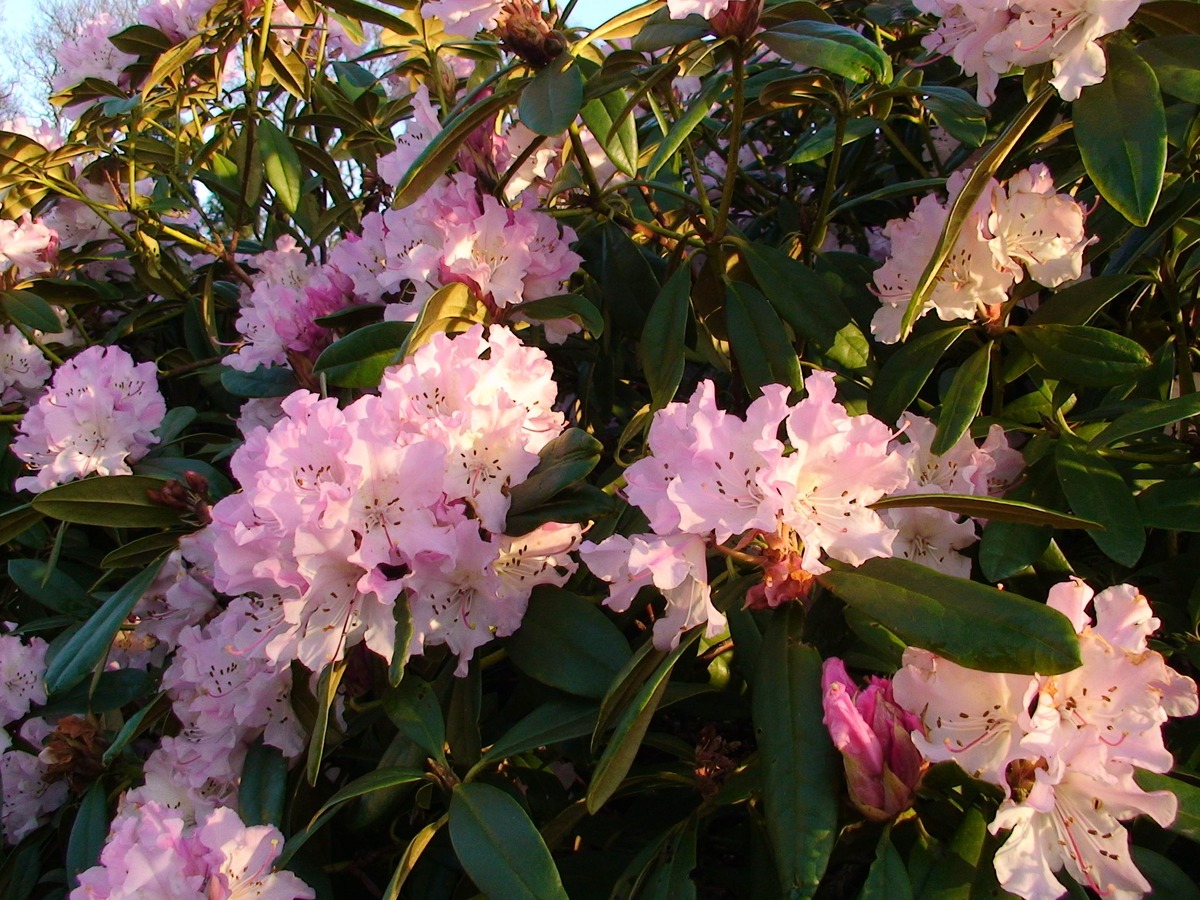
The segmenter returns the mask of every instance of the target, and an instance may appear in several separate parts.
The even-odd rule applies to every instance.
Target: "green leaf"
[[[134,24],[110,36],[108,40],[123,53],[154,58],[174,46],[174,41],[157,28],[142,24]]]
[[[569,428],[545,445],[539,452],[539,461],[524,481],[510,489],[509,516],[514,516],[532,509],[548,501],[565,488],[582,480],[595,468],[603,451],[603,445],[595,438],[580,428]]]
[[[974,353],[956,371],[943,402],[931,451],[935,455],[942,455],[952,448],[967,431],[979,410],[988,385],[988,378],[991,346],[986,344]]]
[[[1114,298],[1135,284],[1142,283],[1144,279],[1130,275],[1100,275],[1071,285],[1054,293],[1050,298],[1041,303],[1028,320],[1029,325],[1059,324],[1084,326]]]
[[[9,577],[22,592],[50,610],[72,616],[86,617],[96,610],[97,602],[81,585],[63,571],[49,570],[45,562],[32,559],[13,559],[8,562],[7,570]]]
[[[560,56],[538,72],[525,84],[518,106],[518,113],[521,122],[536,133],[549,136],[559,135],[574,121],[582,106],[584,89],[584,78],[574,56],[568,51],[564,51]]]
[[[1137,502],[1122,476],[1098,454],[1089,452],[1082,445],[1065,438],[1056,443],[1055,462],[1061,487],[1075,513],[1102,524],[1104,530],[1091,532],[1091,537],[1104,553],[1115,561],[1127,566],[1135,565],[1145,549],[1146,535]]]
[[[316,706],[316,718],[309,741],[306,763],[306,776],[309,786],[315,786],[319,777],[329,729],[331,712],[336,699],[337,690],[346,669],[347,663],[344,657],[325,667],[320,674],[315,694]]]
[[[629,101],[624,92],[617,90],[605,94],[588,102],[580,112],[582,119],[604,150],[608,158],[619,171],[631,177],[636,177],[639,160],[639,151],[636,121],[633,115],[625,110]]]
[[[540,585],[531,596],[528,609],[519,629],[506,643],[509,655],[518,669],[536,680],[578,696],[601,698],[631,656],[629,647],[620,631],[599,608],[583,598],[561,588]]]
[[[405,342],[398,353],[399,357],[406,358],[438,334],[449,334],[463,332],[473,325],[485,321],[488,315],[486,307],[470,288],[458,281],[438,289],[424,305]]]
[[[874,43],[851,28],[812,20],[787,22],[762,32],[759,36],[765,45],[789,61],[834,73],[857,83],[873,80],[884,83],[891,81],[892,71],[890,58]]]
[[[266,178],[286,210],[294,215],[300,206],[303,176],[300,158],[287,136],[281,129],[268,119],[258,121],[258,145]]]
[[[1011,329],[1044,372],[1052,378],[1087,387],[1103,387],[1128,383],[1150,369],[1152,362],[1144,348],[1135,341],[1104,329],[1085,326],[1047,324],[1018,327]]]
[[[416,28],[411,24],[381,9],[378,5],[357,0],[323,0],[324,4],[333,10],[356,21],[370,23],[402,36],[416,34]]]
[[[288,789],[288,762],[279,749],[268,745],[259,740],[247,750],[238,795],[238,808],[241,819],[247,826],[264,825],[282,825]],[[276,868],[282,867],[282,863],[276,862]]]
[[[26,290],[13,290],[0,293],[0,306],[11,321],[18,323],[34,330],[53,334],[62,330],[62,324],[50,305],[40,297]]]
[[[1068,619],[1056,610],[1018,595],[947,575],[901,558],[875,559],[855,569],[843,567],[819,577],[819,582],[851,606],[882,624],[910,645],[927,649],[963,666],[989,672],[1059,674],[1080,666],[1078,638]]]
[[[451,799],[449,813],[449,831],[454,850],[467,873],[478,888],[486,895],[507,900],[566,900],[567,896],[551,855],[540,835],[517,801],[500,789],[482,783],[463,783],[455,786]]]
[[[1028,525],[1045,526],[1067,529],[1092,529],[1100,527],[1097,523],[1029,503],[1000,497],[932,493],[924,494],[892,495],[870,505],[870,509],[877,510],[913,507],[930,507],[977,518],[985,518],[991,521],[1006,521]]]
[[[584,524],[613,515],[617,504],[614,498],[592,484],[580,483],[563,488],[551,498],[540,503],[530,510],[519,513],[510,513],[506,521],[505,533],[514,536],[525,535],[550,522]]]
[[[478,127],[496,116],[510,101],[513,95],[526,82],[522,79],[510,79],[489,95],[472,104],[448,121],[426,146],[397,186],[393,208],[399,209],[410,205],[425,193],[447,170],[454,161],[461,146]]]
[[[574,700],[554,700],[539,706],[513,726],[484,754],[482,761],[486,763],[498,761],[538,748],[589,735],[594,731],[599,712],[597,704]]]
[[[517,308],[521,316],[537,322],[550,322],[563,319],[569,319],[582,326],[584,330],[595,338],[601,337],[604,330],[604,321],[599,311],[593,303],[585,297],[575,294],[565,294],[524,302]]]
[[[1106,75],[1101,83],[1084,87],[1072,110],[1076,140],[1087,172],[1101,194],[1118,212],[1135,225],[1146,226],[1156,205],[1163,182],[1167,152],[1167,131],[1165,111],[1154,71],[1132,48],[1117,42],[1107,42],[1104,47],[1108,61]]]
[[[1137,784],[1146,791],[1168,791],[1174,795],[1178,802],[1178,810],[1175,820],[1168,828],[1174,833],[1185,837],[1200,844],[1200,788],[1190,783],[1169,775],[1155,773],[1142,769],[1135,769],[1134,774]]]
[[[383,700],[384,709],[388,717],[404,736],[439,762],[445,762],[445,725],[442,711],[432,685],[417,677],[410,677],[385,693]]]
[[[71,829],[66,851],[67,888],[72,891],[79,886],[79,874],[93,866],[98,865],[109,827],[106,793],[102,781],[96,780],[84,794]]]
[[[1200,900],[1200,891],[1194,878],[1165,856],[1140,846],[1131,846],[1130,850],[1134,865],[1150,884],[1151,888],[1148,896],[1169,897],[1173,900]]]
[[[146,720],[163,714],[170,704],[164,693],[159,693],[154,699],[146,703],[126,720],[110,745],[105,749],[102,759],[102,764],[107,768],[141,732],[142,727]]]
[[[698,96],[694,97],[687,109],[671,127],[663,138],[645,169],[646,179],[652,179],[671,158],[705,117],[718,96],[726,87],[725,79],[712,78]]]
[[[700,15],[693,13],[681,19],[671,19],[668,10],[664,8],[652,15],[634,38],[631,45],[633,50],[640,52],[650,52],[672,46],[681,46],[710,34],[710,24]]]
[[[1114,444],[1126,438],[1149,431],[1158,431],[1171,424],[1200,414],[1200,393],[1193,393],[1169,400],[1145,403],[1141,407],[1121,416],[1095,436],[1087,445],[1091,451]]]
[[[726,299],[726,321],[733,353],[738,365],[742,379],[752,395],[758,395],[766,384],[778,383],[799,389],[803,381],[798,358],[782,322],[769,302],[758,290],[746,284],[736,282],[729,284]]]
[[[954,326],[940,329],[913,339],[900,347],[883,365],[868,399],[868,407],[872,415],[889,424],[895,423],[917,396],[946,352],[969,326]]]
[[[108,553],[101,561],[101,568],[106,569],[131,568],[143,568],[161,556],[172,551],[178,546],[182,532],[167,532],[147,535],[130,542]]]
[[[406,848],[383,895],[382,900],[398,900],[402,888],[425,850],[441,828],[446,824],[447,816],[442,816],[424,827],[415,835]]]
[[[620,787],[636,756],[651,720],[669,684],[671,672],[679,659],[700,637],[703,628],[697,626],[684,635],[674,649],[664,655],[660,652],[634,656],[615,681],[604,701],[593,739],[593,746],[610,718],[616,718],[613,733],[607,741],[588,788],[586,805],[589,813],[595,814]],[[650,665],[654,666],[642,681],[643,674]]]
[[[978,808],[971,806],[967,811],[953,838],[927,875],[920,894],[921,900],[970,900],[978,869],[982,861],[984,847],[987,836],[987,822]]]
[[[913,900],[913,890],[904,861],[890,840],[890,827],[881,835],[875,857],[858,900]]]
[[[652,397],[652,409],[660,409],[673,400],[683,377],[686,345],[686,332],[690,308],[691,277],[689,267],[682,264],[663,286],[648,314],[639,345],[639,356]]]
[[[1200,532],[1200,472],[1194,472],[1190,478],[1165,480],[1152,485],[1137,496],[1137,503],[1144,526],[1174,531]]]
[[[1192,104],[1200,104],[1200,34],[1163,36],[1139,42],[1136,46],[1136,51],[1151,67],[1163,92]]]
[[[649,900],[693,900],[697,895],[695,883],[689,875],[697,866],[698,817],[693,815],[672,829],[669,837],[662,845],[642,887],[637,896]]]
[[[88,478],[54,487],[37,495],[32,502],[34,509],[51,518],[79,524],[134,528],[149,527],[163,527],[180,524],[179,510],[151,501],[147,495],[147,490],[160,490],[165,482],[154,477],[115,475]]]
[[[31,504],[23,504],[0,514],[0,546],[7,544],[23,534],[43,519],[44,514],[33,508]]]
[[[49,663],[44,679],[50,696],[70,689],[96,668],[107,655],[113,639],[135,605],[153,582],[163,564],[159,561],[144,570],[111,595],[83,626],[62,645]]]
[[[120,669],[102,672],[94,681],[81,682],[71,689],[57,694],[39,710],[39,715],[49,719],[67,715],[81,715],[87,713],[101,714],[118,709],[131,703],[152,690],[155,684],[146,671],[139,669]]]
[[[978,555],[981,570],[987,580],[996,583],[1008,578],[1034,563],[1046,550],[1053,536],[1053,526],[1028,524],[991,518],[985,527],[980,543]],[[1039,507],[1045,508],[1045,503],[1040,501],[1065,503],[1061,496],[1052,459],[1048,456],[1028,468],[1023,479],[1007,492],[1005,499],[1014,502],[1038,502]]]
[[[794,153],[786,162],[790,165],[797,165],[822,159],[834,150],[836,139],[836,123],[829,123],[801,138]],[[844,129],[842,142],[844,146],[876,133],[882,124],[879,120],[871,118],[856,118],[847,122]]]
[[[276,869],[283,868],[299,849],[335,815],[342,805],[351,800],[377,792],[423,780],[427,777],[423,770],[400,766],[389,766],[380,768],[354,780],[339,790],[323,804],[304,829],[288,840],[274,865]]]
[[[379,322],[359,328],[327,347],[319,356],[314,365],[314,372],[324,373],[329,382],[343,387],[372,389],[378,387],[384,370],[390,365],[398,361],[398,353],[414,327],[410,322]]]
[[[221,368],[221,385],[234,396],[246,398],[264,398],[283,397],[297,390],[299,386],[290,368],[261,366],[251,372],[243,372],[229,368]]]
[[[976,102],[969,93],[957,88],[932,85],[922,85],[913,91],[922,96],[923,104],[946,132],[967,146],[979,147],[986,137],[986,124],[987,110]]]
[[[778,875],[786,897],[811,897],[821,880],[835,842],[840,794],[840,757],[822,723],[821,654],[801,641],[804,610],[794,603],[772,612],[763,640],[753,684],[752,711],[760,756],[767,762],[763,776],[763,800],[766,828],[774,853]]]

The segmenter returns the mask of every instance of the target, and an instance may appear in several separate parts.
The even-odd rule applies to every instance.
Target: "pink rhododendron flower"
[[[866,817],[875,821],[887,821],[909,807],[924,766],[923,758],[911,740],[910,733],[920,727],[920,718],[895,704],[890,680],[871,676],[865,688],[859,689],[848,674],[842,659],[825,659],[822,667],[823,719],[835,746],[841,752],[851,799]]]
[[[27,402],[37,396],[41,389],[51,377],[51,366],[42,351],[32,343],[16,327],[6,326],[0,329],[0,404],[15,402]]]
[[[1193,715],[1199,707],[1195,682],[1168,667],[1160,654],[1147,648],[1146,637],[1159,626],[1143,596],[1130,585],[1119,585],[1097,594],[1078,580],[1054,586],[1047,603],[1067,616],[1079,633],[1082,667],[1052,676],[975,672],[921,650],[909,649],[893,683],[896,700],[921,718],[921,729],[913,733],[915,745],[932,761],[955,760],[969,772],[1003,788],[1007,797],[990,827],[993,833],[1012,828],[994,861],[1001,886],[1029,900],[1060,897],[1066,890],[1054,875],[1062,869],[1099,893],[1148,891],[1149,885],[1129,860],[1128,836],[1118,822],[1144,812],[1167,826],[1175,816],[1175,798],[1167,792],[1143,792],[1132,779],[1135,766],[1164,773],[1173,762],[1164,745],[1160,728],[1169,716]],[[1086,611],[1094,603],[1094,617]]]
[[[75,36],[64,41],[55,54],[58,67],[52,86],[54,91],[61,91],[88,79],[98,79],[122,87],[129,87],[128,77],[124,75],[124,69],[136,61],[137,57],[121,51],[109,40],[109,36],[121,30],[121,23],[107,13],[102,13],[95,18],[81,24],[77,27]]]
[[[27,212],[18,220],[0,219],[0,266],[7,264],[18,268],[24,277],[28,277],[49,272],[55,265],[58,242],[58,233],[45,225],[42,219],[32,220]]]
[[[23,418],[11,449],[35,470],[36,475],[17,479],[15,489],[37,492],[89,475],[131,474],[130,464],[139,460],[158,439],[153,433],[165,416],[165,402],[158,390],[154,363],[136,364],[122,348],[93,346],[76,355],[56,372],[47,391]]]
[[[24,717],[33,705],[45,704],[47,697],[43,678],[46,667],[45,657],[48,646],[43,639],[36,637],[23,638],[13,634],[2,634],[0,638],[0,727]]]
[[[46,766],[37,755],[13,748],[0,755],[0,823],[3,827],[5,841],[11,845],[17,844],[27,835],[35,830],[44,818],[67,802],[67,785],[65,781],[50,783],[45,780]]]

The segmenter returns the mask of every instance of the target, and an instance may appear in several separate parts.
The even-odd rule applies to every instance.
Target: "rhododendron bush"
[[[1200,6],[1186,0],[1009,3],[650,0],[590,29],[565,7],[525,0],[149,0],[131,26],[101,15],[62,44],[54,87],[60,122],[0,121],[0,524],[0,897],[13,898],[655,897],[1193,896],[1199,875],[1200,470]]]

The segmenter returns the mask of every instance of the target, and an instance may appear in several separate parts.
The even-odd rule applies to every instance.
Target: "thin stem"
[[[811,262],[813,255],[825,239],[828,225],[828,215],[838,178],[846,126],[846,115],[843,107],[839,106],[835,113],[835,123],[834,146],[829,158],[825,182],[813,225],[804,248],[805,261]]]
[[[730,137],[726,165],[725,180],[712,236],[714,241],[719,241],[724,235],[732,205],[734,191],[739,171],[738,161],[741,145],[745,100],[743,45],[739,40],[732,55],[733,74],[732,78],[733,92],[733,106],[730,123]]]

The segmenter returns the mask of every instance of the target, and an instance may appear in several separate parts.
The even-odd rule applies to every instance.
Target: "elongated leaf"
[[[303,177],[303,173],[299,156],[287,136],[281,129],[268,119],[262,119],[257,124],[258,144],[267,180],[288,212],[295,214],[300,205]]]
[[[1030,503],[997,497],[932,493],[888,496],[870,506],[874,510],[914,507],[932,507],[963,515],[995,521],[1008,521],[1027,525],[1046,526],[1068,529],[1094,529],[1100,527],[1098,523],[1049,509]]]
[[[921,900],[970,900],[980,864],[987,835],[987,822],[977,807],[971,807],[967,811],[958,829],[943,854],[933,866],[923,883],[920,895]]]
[[[590,336],[598,338],[603,334],[604,322],[600,312],[590,300],[577,294],[564,294],[522,303],[518,309],[522,317],[539,322],[552,322],[556,320],[569,319],[581,326]]]
[[[357,21],[368,22],[399,35],[412,35],[417,33],[416,28],[411,24],[393,15],[382,9],[377,5],[356,0],[322,0],[325,4],[335,11]]]
[[[130,542],[108,553],[101,561],[102,569],[142,568],[164,554],[172,551],[178,546],[182,532],[168,532],[147,535]]]
[[[116,527],[161,527],[179,524],[180,511],[149,500],[146,491],[161,489],[165,482],[158,479],[140,476],[106,476],[92,477],[58,486],[38,494],[31,503],[35,510],[49,517],[72,523]]]
[[[581,117],[602,147],[611,162],[623,173],[632,177],[636,177],[639,160],[639,150],[635,117],[626,111],[628,99],[622,90],[607,93],[587,103],[580,112]]]
[[[799,389],[803,380],[797,355],[788,338],[786,329],[771,305],[761,293],[748,285],[736,282],[730,284],[726,299],[726,320],[733,352],[744,383],[753,395],[757,395],[766,384],[778,383]]]
[[[1174,795],[1178,802],[1178,811],[1174,822],[1168,827],[1173,832],[1200,843],[1200,787],[1170,775],[1154,773],[1141,769],[1135,769],[1135,779],[1140,787],[1148,791],[1168,791]]]
[[[1086,326],[1048,324],[1018,327],[1013,329],[1022,344],[1032,355],[1040,367],[1052,378],[1088,387],[1103,387],[1125,383],[1135,379],[1151,367],[1150,357],[1141,345],[1130,339],[1103,329]]]
[[[649,663],[658,662],[641,684],[635,682],[643,667],[637,664],[637,658],[631,658],[627,671],[632,677],[628,682],[619,677],[610,693],[629,697],[628,702],[621,703],[614,727],[595,770],[587,794],[587,810],[593,814],[617,791],[633,763],[652,718],[669,684],[670,675],[679,658],[698,640],[702,629],[698,625],[683,636],[676,647],[664,656],[654,653],[639,658]],[[615,711],[606,696],[597,726],[597,737]],[[610,711],[606,717],[606,706]]]
[[[797,165],[822,159],[833,151],[836,141],[836,123],[829,123],[805,137],[799,142],[795,151],[787,161],[788,165]],[[847,145],[877,132],[882,123],[874,118],[860,118],[851,120],[845,124],[842,140],[843,146]]]
[[[1163,92],[1188,102],[1200,104],[1200,34],[1163,36],[1139,42],[1136,46],[1136,51],[1151,67]]]
[[[330,664],[321,672],[316,689],[316,719],[309,742],[306,764],[306,775],[309,785],[315,785],[319,777],[331,720],[330,718],[338,687],[346,669],[346,662],[344,658]]]
[[[406,358],[438,334],[457,333],[467,330],[471,325],[485,321],[488,314],[486,308],[480,300],[465,284],[455,282],[441,288],[432,295],[423,307],[398,355]]]
[[[856,569],[845,567],[818,577],[821,583],[847,603],[877,621],[912,646],[922,647],[967,667],[992,672],[1058,674],[1080,666],[1078,639],[1067,617],[1044,605],[1006,591],[952,577],[901,558],[871,559]]]
[[[1156,431],[1174,423],[1200,414],[1200,393],[1192,393],[1181,397],[1164,401],[1150,402],[1137,409],[1123,415],[1094,437],[1089,443],[1089,449],[1093,450],[1112,445],[1126,438],[1152,430]]]
[[[688,266],[680,266],[663,287],[650,310],[639,346],[639,355],[651,393],[653,409],[660,409],[673,400],[683,376],[687,322],[690,309],[691,278]]]
[[[437,761],[445,763],[445,724],[443,714],[432,686],[419,678],[410,677],[384,695],[384,708],[389,718],[401,733]]]
[[[812,20],[800,20],[779,25],[761,33],[760,38],[770,49],[792,62],[828,71],[858,83],[873,80],[886,83],[892,79],[891,59],[874,43],[854,30],[843,26]]]
[[[8,543],[23,534],[43,519],[45,515],[30,504],[25,504],[9,510],[0,516],[0,546]]]
[[[151,692],[155,684],[146,671],[138,669],[119,669],[103,672],[93,681],[81,682],[69,690],[59,692],[39,710],[39,714],[49,720],[66,715],[103,714],[120,708]]]
[[[1164,855],[1136,845],[1129,847],[1133,863],[1150,884],[1149,896],[1168,897],[1172,900],[1200,900],[1200,890],[1194,877]]]
[[[660,850],[657,860],[650,872],[644,886],[637,896],[650,900],[695,900],[697,888],[690,875],[697,864],[698,819],[693,815],[671,830],[671,834]]]
[[[398,352],[413,328],[412,322],[379,322],[358,329],[328,346],[320,355],[314,365],[314,372],[324,373],[330,382],[343,387],[377,388],[387,366],[397,361]]]
[[[426,848],[447,821],[447,816],[443,816],[421,829],[408,844],[384,893],[383,900],[398,900],[402,888]]]
[[[502,790],[484,783],[457,784],[452,794],[449,813],[450,836],[458,858],[476,886],[488,896],[516,900],[566,900],[567,896],[551,855],[540,835],[519,804]]]
[[[68,690],[90,673],[105,658],[119,628],[157,575],[162,563],[161,559],[140,573],[111,595],[80,629],[74,633],[58,651],[47,667],[45,678],[48,694],[53,695]]]
[[[549,500],[565,488],[580,481],[592,471],[598,462],[604,447],[597,439],[581,429],[569,428],[544,446],[539,452],[539,461],[526,479],[510,491],[509,516],[515,516],[534,508]]]
[[[1142,281],[1139,277],[1128,275],[1101,275],[1071,285],[1054,293],[1049,299],[1043,302],[1027,321],[1031,325],[1059,324],[1064,325],[1085,325],[1114,298],[1130,287]]]
[[[1115,561],[1127,566],[1135,566],[1145,547],[1146,536],[1139,509],[1131,490],[1119,473],[1101,457],[1071,440],[1063,439],[1058,442],[1055,452],[1055,462],[1061,486],[1074,512],[1101,524],[1104,530],[1091,532],[1091,537],[1105,554]]]
[[[822,723],[821,658],[816,649],[801,642],[803,611],[793,603],[775,611],[764,635],[753,686],[752,709],[760,756],[767,762],[763,774],[763,800],[766,826],[784,896],[811,897],[824,873],[836,837],[839,800],[839,755]]]
[[[81,585],[62,571],[48,570],[45,562],[32,559],[13,559],[8,562],[7,571],[10,579],[27,595],[50,610],[73,616],[87,616],[95,610],[97,602]]]
[[[282,868],[304,844],[329,821],[346,802],[379,791],[422,780],[427,777],[423,770],[399,766],[390,766],[377,769],[354,780],[339,790],[324,803],[305,828],[288,840],[280,856],[274,863],[275,868]]]
[[[956,326],[938,330],[909,341],[898,349],[884,364],[868,399],[868,408],[874,416],[889,424],[897,422],[907,407],[915,399],[946,352],[966,330],[968,326]]]
[[[99,864],[101,851],[104,845],[109,826],[106,796],[102,782],[96,781],[84,794],[71,829],[66,852],[67,888],[73,890],[79,886],[79,874],[91,867]]]
[[[1020,523],[996,518],[987,522],[980,542],[978,557],[982,573],[987,580],[996,583],[1008,578],[1035,562],[1046,550],[1053,536],[1053,526]],[[1046,456],[1026,471],[1025,478],[1007,492],[1005,499],[1014,502],[1037,502],[1043,509],[1046,503],[1038,502],[1044,497],[1062,498],[1052,458]],[[1058,502],[1066,506],[1065,497]]]
[[[265,744],[260,739],[247,752],[238,794],[239,815],[246,825],[274,825],[278,827],[282,822],[288,787],[288,762],[280,750]]]
[[[499,739],[482,757],[485,762],[498,761],[533,749],[592,734],[595,727],[599,710],[597,704],[573,700],[555,700],[544,704],[523,718]]]
[[[1200,532],[1200,472],[1189,478],[1165,480],[1152,485],[1137,496],[1137,504],[1144,524],[1149,527],[1178,531]]]
[[[697,97],[692,99],[691,103],[685,112],[670,128],[662,140],[646,167],[645,174],[646,179],[652,179],[677,151],[706,116],[710,108],[726,85],[723,79],[713,77]]]
[[[1129,221],[1140,226],[1148,224],[1162,188],[1167,154],[1167,128],[1165,112],[1154,70],[1131,48],[1119,42],[1110,42],[1105,45],[1107,72],[1102,82],[1084,88],[1072,109],[1076,140],[1088,174],[1104,198]]]
[[[661,9],[648,19],[632,42],[632,49],[639,52],[650,52],[671,46],[683,45],[710,34],[710,24],[700,15],[693,13],[682,19],[671,19],[668,9]]]
[[[521,122],[536,133],[551,136],[560,134],[572,123],[579,112],[583,101],[584,81],[583,76],[574,56],[568,51],[564,51],[559,57],[543,68],[524,86],[519,103],[518,111]]]
[[[904,861],[891,842],[889,827],[881,836],[876,851],[875,859],[871,866],[859,900],[912,900],[914,893]]]
[[[136,712],[127,719],[111,743],[105,750],[101,761],[105,767],[109,766],[141,732],[143,725],[157,716],[164,714],[169,705],[165,693],[159,693],[153,700],[146,703]]]
[[[0,292],[0,307],[11,320],[32,329],[49,333],[59,332],[62,328],[62,324],[49,304],[40,297],[26,290]]]
[[[979,105],[970,94],[958,88],[932,85],[922,85],[914,90],[923,98],[923,103],[945,131],[964,144],[971,147],[980,147],[986,136],[986,109]]]
[[[262,398],[283,397],[297,390],[299,386],[292,371],[283,367],[260,367],[251,372],[243,372],[228,368],[221,369],[221,384],[227,391],[235,396],[247,398]]]
[[[991,353],[990,344],[980,348],[959,367],[952,380],[943,403],[931,452],[936,455],[942,455],[952,448],[967,431],[979,410],[988,385],[989,364]]]
[[[583,598],[561,588],[541,586],[534,592],[520,629],[507,641],[509,655],[520,670],[539,681],[578,696],[601,698],[632,654],[621,632],[600,609]]]

